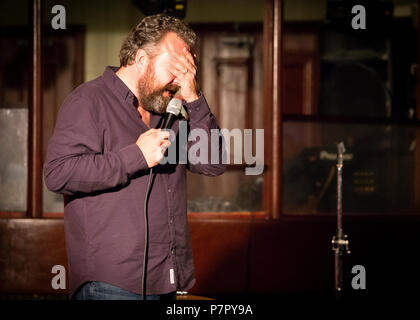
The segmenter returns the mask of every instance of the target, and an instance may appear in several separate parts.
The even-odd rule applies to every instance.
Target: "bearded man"
[[[186,183],[186,170],[211,176],[219,175],[225,171],[225,164],[195,163],[160,164],[165,149],[171,144],[168,132],[157,128],[168,103],[175,93],[182,101],[187,114],[189,130],[200,128],[210,135],[210,129],[219,129],[204,97],[196,88],[196,64],[192,53],[196,40],[196,34],[183,22],[176,18],[160,14],[146,17],[130,31],[120,50],[120,68],[107,66],[103,75],[76,88],[65,100],[61,106],[53,136],[49,141],[44,170],[45,183],[51,191],[63,194],[65,202],[64,217],[70,284],[69,288],[71,299],[142,299],[142,274],[145,243],[145,224],[143,216],[150,167],[156,174],[148,201],[150,242],[148,252],[146,295],[148,299],[174,298],[177,290],[187,290],[195,284],[194,267],[187,218]],[[173,131],[177,132],[181,118],[173,124]]]

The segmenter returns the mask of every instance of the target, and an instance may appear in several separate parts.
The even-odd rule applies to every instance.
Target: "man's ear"
[[[144,70],[146,70],[150,58],[149,57],[145,50],[141,49],[138,49],[136,54],[134,63],[138,72],[143,73]]]

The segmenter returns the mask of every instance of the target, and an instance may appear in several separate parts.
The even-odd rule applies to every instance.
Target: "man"
[[[49,142],[44,171],[46,185],[51,190],[65,195],[64,217],[70,282],[70,296],[76,299],[141,299],[145,223],[143,211],[150,167],[156,174],[148,203],[149,221],[149,246],[146,284],[148,299],[174,298],[176,290],[188,290],[195,282],[193,261],[188,228],[186,201],[186,170],[213,176],[223,173],[226,167],[222,164],[188,163],[159,164],[165,149],[171,144],[168,132],[156,129],[170,99],[176,92],[182,99],[188,114],[188,126],[190,130],[200,128],[210,136],[210,130],[218,128],[215,118],[211,113],[204,97],[196,89],[196,66],[191,52],[197,37],[181,20],[163,15],[145,17],[127,36],[120,50],[120,68],[107,67],[103,75],[80,86],[67,97],[60,110],[53,136]],[[180,123],[177,119],[172,128],[177,133]]]

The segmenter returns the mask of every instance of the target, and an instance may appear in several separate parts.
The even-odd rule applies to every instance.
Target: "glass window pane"
[[[29,19],[28,1],[19,0],[11,2],[2,3],[2,10],[0,10],[0,48],[4,49],[0,51],[0,211],[26,212],[27,208],[27,190],[28,132],[28,106],[30,71],[30,58],[31,52],[30,41],[31,37],[29,25]]]
[[[419,212],[418,188],[417,149],[416,145],[418,130],[411,122],[420,119],[416,92],[418,75],[418,2],[414,0],[369,1],[364,3],[353,1],[333,1],[285,0],[284,13],[282,110],[284,117],[282,141],[283,147],[283,212],[287,214],[332,214],[336,212],[336,142],[343,140],[347,149],[343,172],[343,213],[412,213]],[[352,12],[354,5],[362,5],[367,15]]]
[[[282,110],[284,114],[370,117],[400,120],[418,119],[416,103],[416,92],[418,56],[417,52],[418,32],[418,4],[416,0],[398,1],[371,1],[362,4],[356,1],[335,1],[285,0],[284,10],[283,85]],[[362,5],[366,14],[360,15],[352,12],[354,5]]]
[[[24,108],[0,108],[0,192],[0,211],[4,211],[23,212],[27,210],[27,168],[28,116],[28,109]]]
[[[242,135],[239,141],[244,145],[244,129],[252,129],[253,140],[252,145],[254,156],[256,151],[255,144],[256,129],[263,129],[263,102],[262,91],[263,87],[262,58],[262,21],[263,3],[258,10],[259,17],[256,24],[231,23],[231,19],[226,21],[225,29],[216,31],[217,24],[204,26],[200,25],[201,20],[194,24],[200,39],[200,63],[199,84],[206,97],[212,111],[218,120],[220,128],[232,133],[234,129],[238,129]],[[188,211],[255,211],[262,210],[262,195],[263,175],[247,176],[244,167],[235,167],[228,165],[227,170],[224,174],[216,178],[188,173]],[[242,144],[241,153],[234,153],[235,147],[238,141],[225,135],[226,141],[230,143],[229,154],[229,164],[239,163],[244,164],[244,148]],[[240,17],[243,12],[239,12],[233,17]]]
[[[420,209],[418,196],[419,178],[417,161],[419,154],[417,146],[417,141],[420,131],[416,126],[372,124],[344,124],[286,121],[283,130],[284,137],[283,190],[283,211],[287,214],[303,214],[336,213],[337,186],[336,165],[336,142],[343,141],[346,149],[343,165],[343,194],[343,213],[386,213],[390,214],[403,213],[412,214]]]
[[[239,170],[229,170],[222,175],[217,177],[204,177],[194,174],[188,174],[188,210],[192,212],[218,212],[241,211],[258,211],[262,210],[262,199],[263,175],[245,175],[244,169]]]

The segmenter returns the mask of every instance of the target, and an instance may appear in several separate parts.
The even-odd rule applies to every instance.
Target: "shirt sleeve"
[[[99,121],[98,113],[95,109],[93,103],[87,98],[75,96],[66,100],[60,110],[53,135],[48,144],[46,160],[44,164],[44,174],[46,186],[52,191],[68,195],[99,191],[127,184],[131,176],[138,171],[148,169],[147,163],[139,147],[134,143],[114,152],[103,152],[103,135],[97,125]]]
[[[194,173],[198,173],[210,176],[216,176],[222,174],[226,169],[226,162],[222,160],[225,155],[225,145],[223,141],[223,137],[221,135],[217,135],[217,139],[214,139],[215,135],[210,134],[212,130],[216,130],[220,132],[215,116],[211,112],[204,95],[200,95],[198,99],[189,103],[184,103],[189,116],[189,128],[191,133],[195,129],[202,129],[199,131],[207,136],[207,146],[197,150],[197,157],[206,161],[194,161],[194,162],[189,159],[188,166],[189,170]],[[195,143],[199,143],[199,141],[188,141],[187,145],[188,153]],[[211,152],[215,152],[217,149],[217,155],[212,158],[217,159],[216,163],[212,163],[211,158]],[[200,154],[203,150],[205,153],[204,157]],[[218,145],[212,147],[212,143]]]

